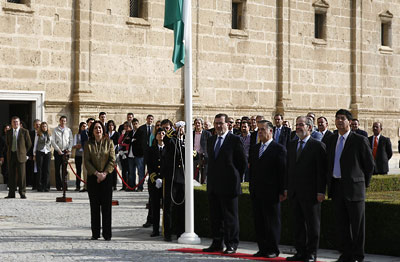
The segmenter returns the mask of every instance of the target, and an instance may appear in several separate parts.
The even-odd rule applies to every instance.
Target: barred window
[[[140,0],[130,0],[130,17],[139,17],[140,11]]]

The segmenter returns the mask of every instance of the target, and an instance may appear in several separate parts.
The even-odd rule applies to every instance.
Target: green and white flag
[[[174,48],[173,52],[172,61],[174,64],[174,72],[183,66],[184,66],[185,57],[184,34],[183,9],[183,0],[165,0],[165,8],[164,23],[164,27],[169,29],[174,30]]]

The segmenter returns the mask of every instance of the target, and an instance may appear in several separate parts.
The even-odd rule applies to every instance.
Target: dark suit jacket
[[[146,144],[145,142],[146,138],[146,133],[142,132],[144,131],[138,128],[134,134],[131,141],[129,150],[128,149],[128,153],[131,147],[132,147],[132,152],[135,157],[144,157],[144,155]]]
[[[166,181],[169,185],[172,182],[180,184],[184,184],[185,180],[183,166],[185,162],[185,150],[184,141],[178,140],[176,136],[169,137],[165,136],[163,140],[165,145],[164,147],[164,151],[161,162],[162,162],[161,169],[161,177],[166,179]]]
[[[210,132],[206,130],[202,130],[200,141],[200,145],[206,157],[207,157],[207,142],[208,138],[212,136],[212,134]],[[193,142],[194,144],[195,135],[195,131],[193,131]]]
[[[148,181],[149,187],[155,188],[155,180],[159,178],[163,178],[161,176],[161,165],[162,165],[161,161],[165,152],[165,145],[164,147],[161,154],[160,153],[159,149],[157,144],[156,144],[149,148],[148,155],[147,166],[148,172],[150,176],[154,173],[156,174],[154,178],[154,182],[149,179]]]
[[[257,139],[258,131],[255,131],[251,133],[250,138],[250,150],[251,152],[251,148],[255,146],[257,143]]]
[[[360,201],[365,200],[365,190],[369,185],[374,166],[374,162],[371,149],[367,138],[352,132],[350,132],[345,143],[340,159],[341,175],[341,181],[343,196],[347,201]],[[338,134],[335,134],[327,139],[327,156],[328,170],[327,174],[328,188],[329,195],[333,197],[330,191],[333,174],[334,163],[337,140],[338,140]]]
[[[18,134],[17,143],[17,154],[18,162],[23,163],[27,161],[26,155],[27,157],[27,151],[31,148],[32,144],[29,134],[29,131],[21,127]],[[7,153],[7,158],[9,162],[11,158],[11,153],[13,134],[13,129],[11,129],[7,131],[6,137]]]
[[[326,188],[326,154],[325,145],[311,137],[310,137],[303,149],[298,159],[296,161],[297,153],[297,148],[299,141],[295,140],[290,141],[287,147],[287,178],[286,176],[288,194],[289,198],[296,198],[301,200],[316,201],[317,193],[325,194]]]
[[[144,133],[146,138],[145,140],[145,144],[149,147],[151,147],[151,145],[149,145],[149,138],[151,134],[147,134],[147,125],[145,124],[143,125],[142,125],[137,129],[140,130],[138,129],[142,130],[140,131]],[[151,128],[151,132],[153,131],[154,127],[152,124]]]
[[[285,147],[286,147],[289,142],[291,139],[291,129],[287,127],[283,126],[282,126],[279,138],[277,142]],[[273,129],[273,136],[275,139],[275,134],[276,126],[274,126]]]
[[[368,137],[368,135],[366,131],[359,129],[355,130],[357,131],[353,131],[356,133],[363,136]]]
[[[31,141],[32,145],[29,149],[27,153],[27,156],[32,157],[33,157],[33,149],[35,138],[35,134],[36,134],[35,130],[31,130],[30,129],[29,134]]]
[[[324,135],[321,141],[322,142],[326,145],[328,138],[333,135],[333,134],[334,133],[329,130],[327,130]]]
[[[209,138],[207,142],[207,149],[209,158],[207,176],[207,193],[227,197],[237,197],[241,192],[241,181],[247,165],[247,162],[242,142],[238,136],[228,133],[221,147],[217,158],[215,158],[214,147],[218,136],[215,135]]]
[[[259,157],[259,153],[261,145],[260,143],[254,146],[250,152],[249,157],[249,161],[250,167],[249,171],[250,177],[250,186],[249,188],[251,196],[257,198],[262,198],[265,203],[279,203],[279,194],[283,195],[284,191],[284,184],[286,165],[286,149],[281,145],[273,141],[266,148],[260,159]]]
[[[376,154],[374,172],[374,174],[387,174],[389,170],[389,166],[388,163],[390,159],[392,156],[392,147],[391,143],[390,138],[380,135],[378,142],[378,146]],[[371,136],[368,138],[371,148],[373,148],[373,142],[374,136]]]

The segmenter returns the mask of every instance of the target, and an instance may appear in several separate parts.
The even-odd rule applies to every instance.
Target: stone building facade
[[[397,141],[399,132],[400,74],[400,0],[389,0],[192,0],[193,30],[193,89],[194,115],[210,119],[219,111],[234,116],[261,114],[271,118],[277,111],[293,122],[296,116],[310,111],[327,117],[333,129],[334,112],[340,108],[348,108],[360,119],[361,127],[371,133],[372,121],[382,120],[385,134]],[[119,124],[124,120],[127,112],[134,112],[142,123],[149,112],[157,119],[168,117],[176,120],[183,118],[183,69],[174,73],[171,61],[173,38],[173,32],[163,28],[164,0],[139,0],[139,11],[135,18],[130,15],[130,0],[21,0],[17,3],[0,0],[0,111],[6,112],[3,117],[15,112],[30,114],[28,121],[40,117],[55,126],[60,115],[67,115],[75,130],[80,121],[104,111]],[[238,24],[232,29],[232,18],[238,18]]]

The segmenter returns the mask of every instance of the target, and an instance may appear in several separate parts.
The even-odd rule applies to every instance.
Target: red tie
[[[378,139],[376,135],[375,137],[373,147],[373,152],[372,150],[373,158],[376,159],[377,148],[378,144]]]

